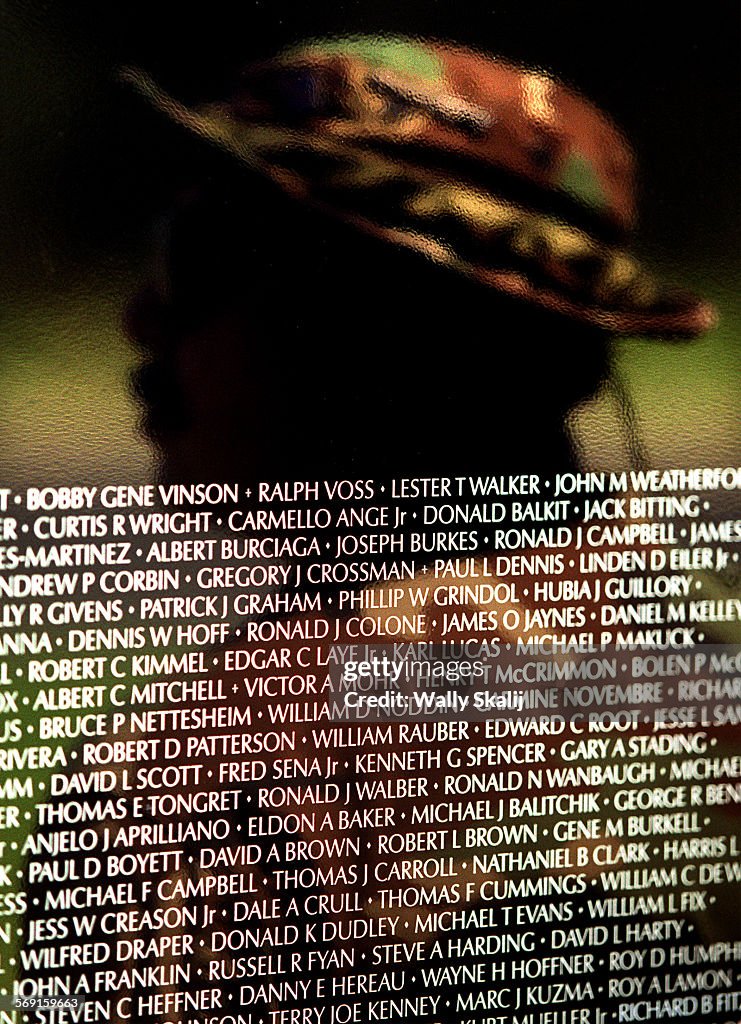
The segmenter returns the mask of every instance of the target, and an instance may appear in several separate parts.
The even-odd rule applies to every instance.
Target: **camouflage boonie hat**
[[[122,76],[177,122],[215,143],[297,199],[397,245],[411,248],[496,290],[581,321],[619,333],[696,336],[713,325],[716,315],[710,303],[658,284],[628,250],[627,243],[636,223],[635,166],[633,151],[619,130],[599,109],[543,71],[524,68],[450,44],[384,36],[313,40],[246,69],[231,99],[190,109],[167,96],[144,72],[127,69]]]

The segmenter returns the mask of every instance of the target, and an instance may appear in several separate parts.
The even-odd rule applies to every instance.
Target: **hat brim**
[[[352,167],[361,164],[360,174],[351,174],[355,185],[361,176],[372,177],[388,158],[351,139],[278,125],[251,125],[234,116],[226,105],[216,104],[191,109],[169,96],[143,71],[124,68],[119,75],[159,110],[192,133],[219,147],[246,167],[273,181],[286,193],[325,214],[390,243],[415,251],[431,261],[464,275],[493,290],[573,320],[617,334],[672,338],[696,338],[717,324],[717,311],[709,302],[690,294],[658,286],[647,270],[621,250],[598,245],[595,250],[611,260],[630,258],[634,288],[617,296],[618,302],[603,301],[521,265],[515,266],[473,258],[457,238],[436,229],[435,218],[413,222],[373,215],[347,198],[351,190],[333,193],[320,178],[308,176],[291,166],[290,154],[349,161]],[[438,188],[446,179],[393,157],[395,171],[402,168],[424,187]],[[507,203],[519,216],[540,222],[550,220]],[[649,283],[650,299],[640,286]],[[640,302],[630,301],[643,291]]]

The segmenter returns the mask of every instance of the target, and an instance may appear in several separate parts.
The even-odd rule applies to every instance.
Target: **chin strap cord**
[[[608,379],[608,385],[617,404],[625,434],[625,444],[632,470],[646,471],[650,466],[646,449],[640,434],[638,416],[633,398],[622,374],[618,370],[613,363]]]

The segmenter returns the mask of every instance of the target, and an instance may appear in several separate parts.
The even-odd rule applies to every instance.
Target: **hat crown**
[[[455,157],[469,162],[472,176],[485,185],[487,174],[505,174],[541,194],[534,202],[566,201],[604,227],[624,234],[636,225],[635,162],[632,150],[619,129],[599,108],[543,70],[526,68],[460,46],[401,37],[356,36],[311,41],[288,49],[272,61],[252,66],[246,72],[234,109],[254,118],[265,103],[265,113],[291,120],[323,121],[323,131],[340,138],[362,135],[366,142],[381,145],[416,145],[427,150],[427,159]]]

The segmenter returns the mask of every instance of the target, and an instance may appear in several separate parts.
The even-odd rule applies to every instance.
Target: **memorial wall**
[[[234,10],[220,3],[194,17],[167,4],[59,7],[23,0],[4,11],[9,147],[3,159],[8,198],[0,439],[0,1023],[339,1024],[387,1020],[446,1024],[604,1024],[652,1021],[741,1022],[741,459],[738,264],[738,15],[717,3],[700,17],[573,4],[458,8],[455,4]]]

